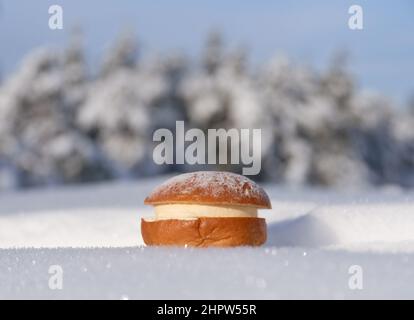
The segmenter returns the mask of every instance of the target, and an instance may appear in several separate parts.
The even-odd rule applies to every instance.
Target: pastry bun
[[[170,179],[155,189],[145,200],[145,204],[156,206],[156,219],[141,219],[141,234],[146,245],[165,245],[206,247],[258,246],[266,242],[266,224],[265,219],[257,217],[257,209],[271,209],[271,204],[269,198],[264,190],[253,181],[243,176],[227,172],[206,171],[183,174]]]

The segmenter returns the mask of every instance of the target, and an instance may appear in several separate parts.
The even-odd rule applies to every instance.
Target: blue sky
[[[103,50],[127,27],[134,30],[140,39],[144,53],[180,50],[194,57],[201,48],[206,34],[213,29],[221,30],[231,45],[244,45],[249,49],[251,60],[255,63],[261,63],[280,53],[285,53],[298,62],[321,68],[327,65],[334,51],[345,49],[351,54],[350,66],[363,88],[381,91],[402,104],[410,94],[414,94],[414,2],[407,0],[391,1],[379,0],[361,1],[329,0],[277,1],[264,0],[260,1],[212,0],[205,1],[177,0],[138,1],[128,0],[59,0],[0,0],[0,64],[2,72],[7,74],[14,70],[25,54],[32,48],[45,45],[61,47],[67,42],[69,33],[73,26],[80,25],[84,31],[87,54],[92,65],[101,58]],[[53,31],[48,28],[48,7],[52,4],[61,4],[64,10],[64,31]],[[353,4],[360,4],[364,10],[364,31],[351,31],[348,27],[348,7]]]

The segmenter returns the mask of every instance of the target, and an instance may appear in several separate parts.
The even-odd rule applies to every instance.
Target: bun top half
[[[168,180],[159,186],[145,199],[144,203],[150,205],[181,204],[223,205],[230,206],[246,206],[267,209],[271,209],[271,204],[268,196],[264,190],[253,181],[241,175],[228,172],[208,171],[200,171],[178,175]]]

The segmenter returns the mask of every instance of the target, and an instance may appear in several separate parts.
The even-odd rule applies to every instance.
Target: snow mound
[[[140,219],[153,216],[152,207],[143,205],[144,199],[164,178],[143,180],[136,183],[119,183],[12,193],[0,195],[0,248],[22,248],[26,247],[43,248],[68,247],[113,247],[138,246],[143,244],[140,232]],[[260,210],[260,216],[266,218],[268,225],[268,240],[265,246],[345,249],[349,251],[363,251],[370,250],[386,252],[414,252],[414,216],[413,212],[414,200],[410,193],[388,194],[378,192],[372,193],[346,194],[314,190],[291,190],[273,185],[265,187],[272,201],[272,210]]]
[[[103,209],[98,208],[94,209],[76,209],[56,211],[33,212],[29,214],[15,214],[11,216],[0,216],[0,248],[17,248],[32,247],[36,248],[73,247],[111,247],[134,246],[143,244],[140,234],[140,219],[136,210],[131,209],[119,208]]]
[[[277,246],[324,247],[334,246],[356,248],[360,245],[367,247],[378,248],[378,243],[386,244],[386,248],[391,248],[393,244],[399,245],[402,243],[414,243],[414,213],[412,204],[355,204],[353,205],[334,205],[321,208],[307,214],[291,219],[285,220],[275,223],[269,225],[269,235],[268,244]]]

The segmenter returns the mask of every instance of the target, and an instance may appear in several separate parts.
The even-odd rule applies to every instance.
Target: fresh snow
[[[320,189],[285,188],[274,185],[264,186],[271,198],[273,209],[260,212],[268,221],[268,242],[261,248],[205,249],[179,248],[151,248],[143,246],[139,227],[140,217],[152,215],[152,208],[143,206],[143,198],[166,177],[140,181],[6,193],[0,195],[0,298],[109,298],[113,299],[156,298],[238,298],[242,299],[273,298],[414,298],[413,280],[414,272],[414,194],[397,190],[340,192]],[[349,268],[352,264],[363,268],[363,290],[352,290],[348,288]],[[50,265],[61,265],[63,273],[63,290],[51,290],[48,286]]]
[[[25,249],[0,251],[0,298],[88,298],[133,299],[260,299],[297,298],[413,298],[414,255],[379,254],[369,253],[351,253],[343,251],[307,250],[300,248],[260,248],[210,249],[144,248],[128,248],[74,249]],[[58,264],[63,268],[63,290],[50,290],[48,286],[49,277],[48,270],[50,266]],[[363,290],[350,290],[348,286],[349,276],[348,270],[351,265],[360,265],[363,269]]]

